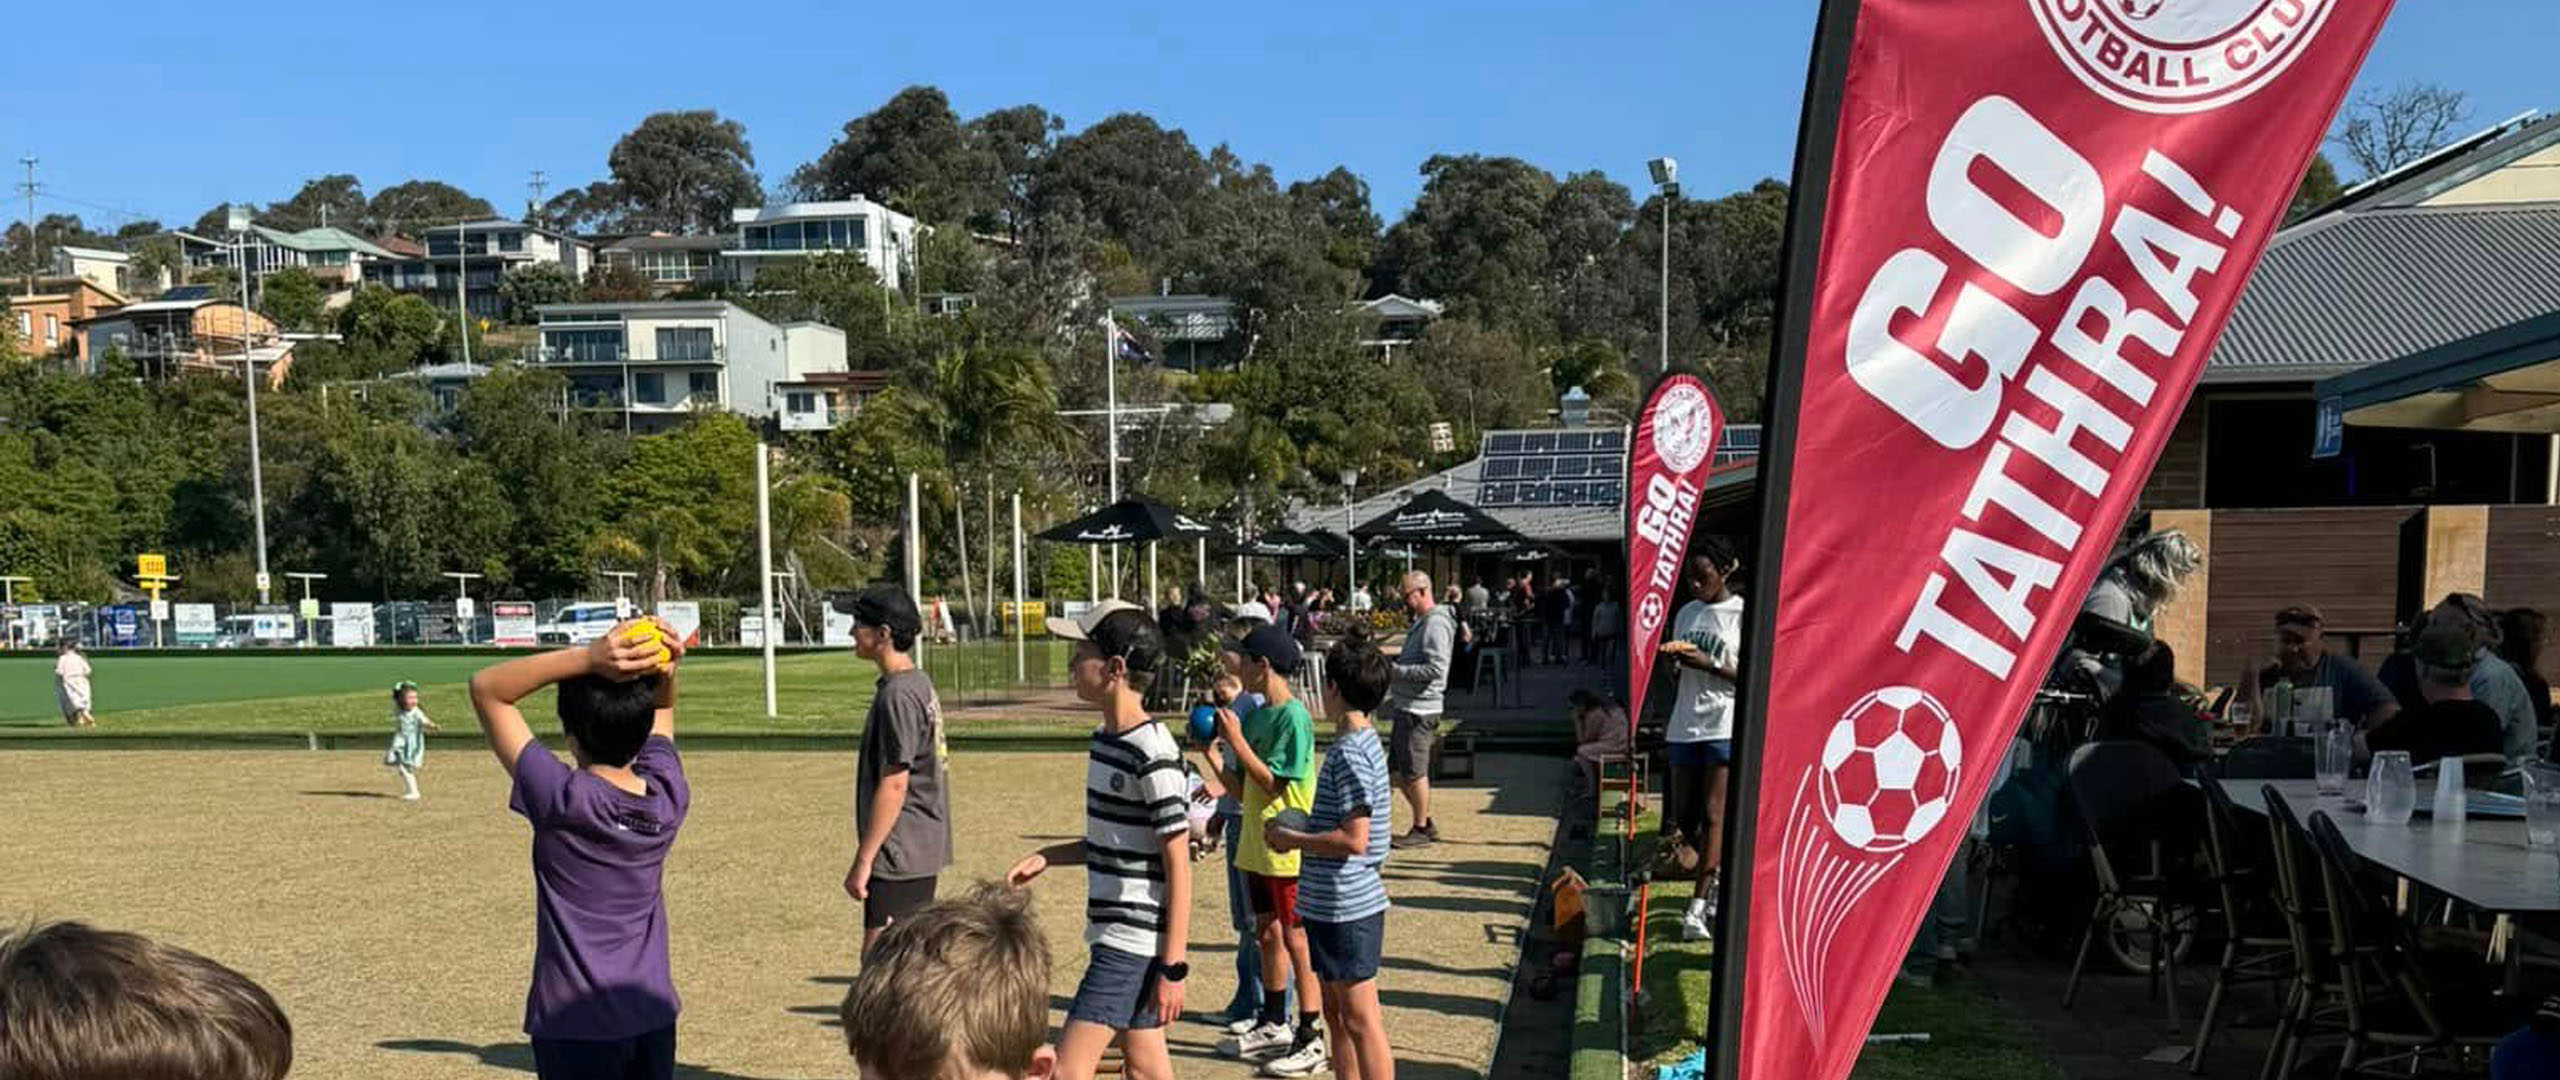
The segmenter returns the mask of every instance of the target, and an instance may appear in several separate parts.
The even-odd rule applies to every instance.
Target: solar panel
[[[1526,455],[1547,455],[1555,452],[1558,433],[1551,431],[1527,432],[1524,437],[1521,452]]]
[[[1587,485],[1577,482],[1550,484],[1550,489],[1554,504],[1561,506],[1576,506],[1587,505],[1588,494]]]
[[[1551,475],[1559,479],[1577,478],[1589,475],[1593,461],[1584,455],[1555,458]]]
[[[1516,505],[1517,494],[1516,485],[1506,483],[1485,485],[1481,491],[1480,505],[1487,507],[1506,507]]]
[[[1568,431],[1558,434],[1556,450],[1560,453],[1579,453],[1588,452],[1591,442],[1591,431]]]
[[[1551,457],[1519,458],[1520,476],[1525,479],[1540,480],[1549,477],[1557,460]]]
[[[157,299],[167,301],[183,301],[205,299],[213,297],[213,287],[208,285],[185,285],[171,288],[163,292]]]
[[[1596,452],[1613,452],[1622,453],[1625,449],[1625,432],[1612,429],[1594,432],[1590,449]]]
[[[1485,451],[1486,456],[1507,456],[1520,454],[1525,433],[1517,432],[1497,432],[1488,435]]]
[[[1588,499],[1585,505],[1604,506],[1613,506],[1622,505],[1624,498],[1624,487],[1620,481],[1605,481],[1588,484]]]
[[[1520,460],[1515,458],[1496,458],[1485,461],[1483,480],[1494,481],[1516,479],[1520,474]]]
[[[1614,456],[1594,456],[1588,459],[1591,466],[1590,475],[1596,477],[1622,477],[1624,473],[1624,459]]]
[[[1522,484],[1521,491],[1520,506],[1541,507],[1553,505],[1554,501],[1552,486],[1544,483]]]

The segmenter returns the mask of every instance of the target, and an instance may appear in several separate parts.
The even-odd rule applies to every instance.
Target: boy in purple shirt
[[[532,860],[537,900],[535,957],[524,1022],[541,1080],[666,1080],[674,1074],[675,1023],[679,1008],[669,969],[667,917],[661,890],[663,863],[688,809],[690,794],[672,739],[679,638],[653,619],[622,623],[590,645],[515,659],[483,670],[470,681],[471,700],[494,753],[513,779],[510,807],[533,826]],[[575,770],[539,745],[515,703],[554,684]]]

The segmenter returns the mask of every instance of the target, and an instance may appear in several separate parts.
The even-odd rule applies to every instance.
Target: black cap
[[[1303,660],[1299,645],[1288,633],[1275,625],[1266,623],[1255,627],[1245,635],[1236,650],[1243,656],[1266,661],[1279,675],[1295,675],[1300,668]]]
[[[1135,607],[1126,607],[1108,613],[1093,623],[1084,638],[1106,659],[1123,659],[1131,672],[1154,673],[1164,657],[1163,637],[1154,619]]]
[[[840,594],[830,599],[835,611],[851,616],[857,625],[886,629],[893,633],[912,637],[921,633],[923,625],[918,609],[903,588],[892,584],[879,584],[848,595]]]

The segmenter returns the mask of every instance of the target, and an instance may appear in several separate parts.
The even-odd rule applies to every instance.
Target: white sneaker
[[[402,801],[419,801],[421,797],[420,793],[413,791],[409,791],[400,796]]]
[[[1242,1036],[1250,1032],[1260,1024],[1259,1016],[1249,1016],[1225,1021],[1222,1025],[1223,1029],[1231,1035]]]
[[[1698,911],[1693,910],[1685,914],[1681,920],[1682,938],[1687,941],[1702,941],[1711,940],[1712,936],[1711,920]]]
[[[1311,1076],[1326,1070],[1330,1064],[1328,1042],[1319,1031],[1306,1045],[1265,1063],[1260,1072],[1261,1076],[1290,1078]]]
[[[1217,1054],[1224,1058],[1258,1061],[1289,1052],[1294,1042],[1294,1031],[1289,1025],[1277,1023],[1258,1023],[1254,1028],[1238,1036],[1223,1040],[1218,1044]]]

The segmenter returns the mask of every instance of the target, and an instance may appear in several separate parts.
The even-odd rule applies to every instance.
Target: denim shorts
[[[1326,983],[1357,983],[1375,978],[1382,959],[1384,911],[1366,917],[1346,922],[1322,922],[1310,919],[1302,923],[1308,942],[1311,965],[1319,980]]]
[[[1728,738],[1688,742],[1671,742],[1666,745],[1667,763],[1676,766],[1701,766],[1730,765],[1732,757],[1731,742]]]
[[[1160,1028],[1154,992],[1161,968],[1156,959],[1097,944],[1091,947],[1090,960],[1066,1016],[1069,1021],[1084,1021],[1116,1030],[1140,1030]]]

